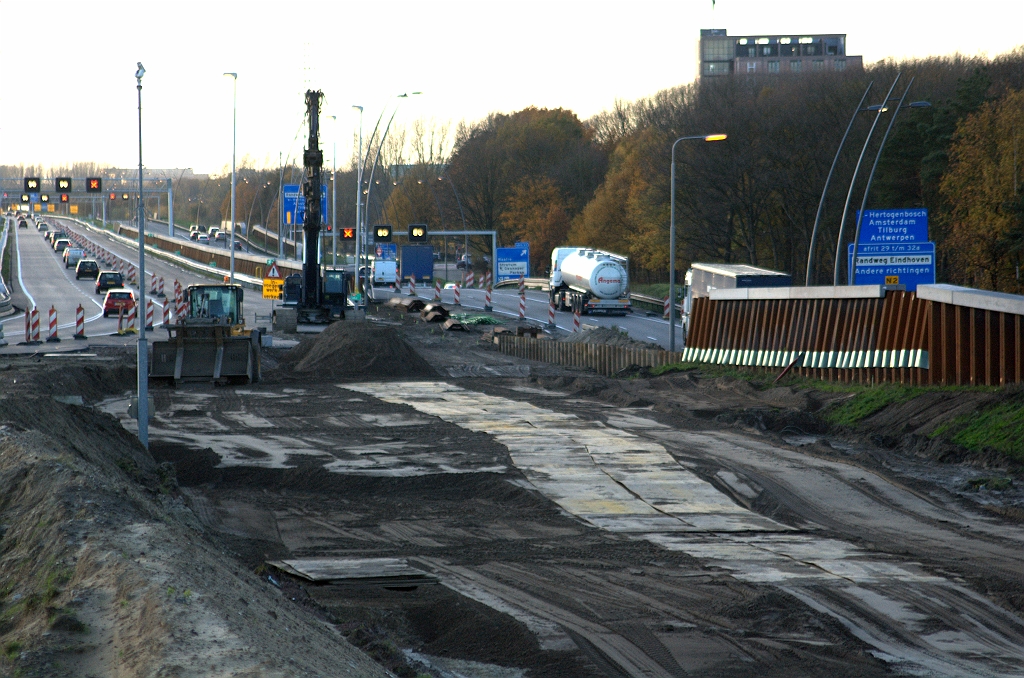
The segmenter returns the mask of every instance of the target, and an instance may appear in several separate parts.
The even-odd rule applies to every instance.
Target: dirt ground
[[[882,411],[855,431],[830,431],[819,413],[843,394],[785,387],[757,390],[745,381],[690,372],[622,380],[510,358],[480,340],[486,326],[455,333],[384,308],[372,322],[341,322],[292,349],[266,349],[263,383],[243,387],[153,386],[156,408],[149,453],[139,445],[123,407],[135,381],[134,352],[106,348],[87,355],[9,357],[0,367],[0,675],[41,676],[566,676],[616,676],[1016,675],[1024,597],[1020,472],[994,455],[968,453],[924,435],[937,424],[1001,393],[918,399]],[[547,466],[532,467],[503,429],[521,416],[510,410],[486,433],[455,416],[431,415],[432,399],[406,395],[413,384],[444,383],[493,404],[520,404],[539,418],[572,413],[570,429],[623,431],[665,451],[695,480],[727,497],[743,515],[778,526],[763,532],[660,533],[607,529],[546,490]],[[431,576],[430,583],[313,583],[267,563],[306,558],[396,558]],[[842,549],[846,588],[793,567],[839,571],[819,554]],[[967,647],[969,630],[953,611],[966,609],[973,622],[990,630],[986,648]],[[909,632],[871,607],[882,593],[899,601]],[[971,482],[994,474],[1012,481],[994,491]],[[749,569],[751,547],[781,557]],[[912,574],[890,586],[879,572],[895,570]],[[792,556],[799,547],[816,551],[813,559]]]

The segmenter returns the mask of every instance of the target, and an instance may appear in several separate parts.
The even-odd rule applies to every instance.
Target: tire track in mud
[[[687,440],[698,455],[709,459],[707,448],[730,444],[720,437],[663,430],[645,440],[631,433],[518,401],[466,390],[441,382],[351,383],[342,387],[392,403],[405,405],[471,430],[488,433],[508,448],[515,464],[538,489],[569,512],[598,527],[685,552],[708,565],[720,567],[742,581],[772,585],[841,623],[855,636],[872,646],[876,656],[901,668],[941,676],[1017,676],[1024,661],[1024,621],[956,583],[926,573],[915,563],[871,552],[839,540],[792,533],[749,518],[747,511],[674,460],[675,469],[665,463],[666,450],[649,438]],[[631,491],[625,495],[600,482],[598,476],[606,473]],[[875,505],[864,507],[865,516],[886,506],[864,492],[860,494]],[[638,472],[637,466],[654,465],[659,475]],[[668,512],[686,526],[661,518]],[[787,458],[783,463],[797,465],[797,459]],[[628,671],[641,670],[636,663]]]

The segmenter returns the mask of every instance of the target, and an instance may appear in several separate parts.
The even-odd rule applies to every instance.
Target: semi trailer
[[[625,315],[631,311],[628,283],[628,259],[617,254],[589,248],[571,247],[563,247],[552,250],[549,286],[550,300],[558,310],[577,312],[581,314],[600,313]]]

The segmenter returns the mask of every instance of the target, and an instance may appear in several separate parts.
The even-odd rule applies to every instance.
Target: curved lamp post
[[[809,247],[805,281],[805,286],[810,286],[812,281],[812,274],[816,241],[820,222],[823,211],[825,197],[832,177],[845,142],[858,114],[869,110],[862,107],[865,100],[873,85],[873,80],[868,85],[855,109],[854,113],[851,117],[835,155],[824,185],[814,221]]]
[[[727,139],[727,134],[712,134],[678,137],[671,146],[670,190],[670,232],[669,271],[670,275],[669,288],[669,317],[670,333],[669,352],[675,352],[675,244],[676,240],[675,233],[675,155],[676,147],[680,141],[701,140],[708,142],[721,141]]]
[[[897,106],[893,113],[882,139],[871,168],[862,199],[856,222],[855,235],[853,243],[853,260],[848,272],[848,284],[852,286],[856,281],[856,263],[859,244],[859,237],[863,216],[874,175],[886,142],[895,122],[899,111],[903,108],[926,108],[931,106],[930,102],[924,101],[918,101],[903,105],[915,78],[912,77],[899,101]]]
[[[874,131],[883,112],[887,110],[886,105],[903,73],[898,73],[881,104],[871,106],[867,109],[876,111],[876,115],[869,130],[856,164],[854,170],[841,218],[839,232],[837,240],[834,265],[833,286],[839,286],[839,265],[845,227],[845,221],[861,164],[865,155]]]
[[[138,401],[137,407],[139,439],[144,448],[148,448],[148,345],[145,333],[146,294],[145,277],[145,212],[143,200],[142,122],[141,103],[142,79],[146,71],[141,62],[137,62],[137,70],[135,74],[137,81],[139,132],[139,186],[138,221],[139,273],[139,298],[138,307],[141,313],[140,318],[137,349]]]

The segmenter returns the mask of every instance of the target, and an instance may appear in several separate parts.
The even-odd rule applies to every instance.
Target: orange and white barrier
[[[148,331],[153,329],[154,308],[154,304],[152,299],[147,298],[146,316],[145,327]]]
[[[59,341],[58,332],[57,312],[54,306],[51,306],[48,315],[48,333],[47,342],[55,342]]]
[[[151,274],[151,281],[150,294],[154,295],[157,294],[157,277],[155,274]]]
[[[31,313],[31,341],[36,342],[41,342],[40,333],[40,325],[39,312],[37,307],[33,306]]]
[[[437,302],[441,302],[441,280],[437,279],[435,282],[434,291],[433,301]]]
[[[456,283],[454,290],[454,305],[461,305],[460,298],[460,284]]]
[[[465,285],[467,289],[472,289],[474,282],[474,273],[471,271],[467,271],[465,275]]]
[[[556,307],[554,300],[549,302],[548,317],[548,326],[554,327],[556,323],[555,319]]]
[[[665,295],[663,302],[663,318],[668,318],[670,309],[669,296]]]
[[[166,327],[171,324],[171,304],[168,302],[163,305],[163,319],[162,324]]]
[[[136,325],[137,306],[134,304],[128,308],[126,315],[126,326],[125,331],[134,333],[137,332]]]
[[[166,297],[164,290],[164,278],[160,276],[158,283],[157,292],[157,296],[164,298]]]
[[[85,319],[84,308],[80,304],[76,311],[76,330],[74,336],[75,339],[86,339],[85,330]]]

